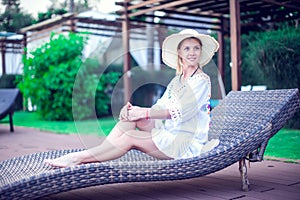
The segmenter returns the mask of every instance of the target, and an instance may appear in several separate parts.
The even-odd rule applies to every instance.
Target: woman
[[[188,158],[200,155],[201,152],[209,150],[218,145],[217,139],[208,143],[208,135],[210,119],[210,106],[209,102],[211,90],[209,77],[202,71],[202,67],[210,61],[219,46],[215,39],[207,35],[199,34],[196,30],[186,29],[178,33],[171,35],[164,40],[162,48],[162,57],[165,64],[176,69],[176,75],[171,81],[162,97],[150,108],[138,107],[128,103],[121,110],[118,122],[107,137],[102,144],[93,148],[79,152],[71,153],[53,160],[44,160],[47,164],[58,167],[64,167],[91,162],[100,162],[119,158],[131,149],[137,149],[159,159],[175,159]]]

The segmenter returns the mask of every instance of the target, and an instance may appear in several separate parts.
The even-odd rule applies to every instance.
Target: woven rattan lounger
[[[0,120],[4,118],[8,115],[9,115],[10,127],[10,131],[12,132],[14,131],[13,124],[13,117],[15,102],[17,97],[19,93],[19,90],[17,89],[0,89]]]
[[[59,150],[28,155],[4,161],[0,163],[0,189],[1,199],[11,199],[16,198],[31,199],[80,188],[98,185],[118,183],[155,181],[176,180],[198,177],[212,173],[227,167],[240,160],[240,169],[243,179],[243,189],[247,190],[249,185],[246,171],[245,158],[252,152],[265,149],[261,145],[266,143],[278,130],[282,128],[288,119],[292,117],[300,105],[299,93],[297,89],[291,89],[287,90],[273,90],[241,92],[230,92],[226,97],[212,112],[212,117],[211,138],[218,137],[221,144],[214,149],[198,157],[188,159],[174,160],[158,160],[133,149],[124,156],[116,160],[99,163],[89,163],[71,167],[55,169],[43,164],[43,160],[49,158],[54,158],[64,154],[79,150]],[[263,155],[263,152],[259,152],[258,155]],[[263,159],[259,156],[257,160]]]

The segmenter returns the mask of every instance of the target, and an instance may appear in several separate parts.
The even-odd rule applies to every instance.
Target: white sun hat
[[[219,46],[218,42],[212,37],[208,35],[199,33],[195,30],[191,29],[185,29],[177,33],[173,34],[167,37],[164,41],[162,45],[162,58],[164,63],[170,67],[176,69],[178,65],[178,54],[177,49],[180,42],[185,39],[191,37],[195,37],[199,39],[202,43],[202,52],[199,61],[199,66],[202,67],[208,63],[212,58],[217,50],[218,50]]]

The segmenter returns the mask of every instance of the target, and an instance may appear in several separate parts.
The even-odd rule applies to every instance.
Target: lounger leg
[[[10,113],[9,112],[9,117],[10,127],[10,131],[13,132],[14,132],[13,123],[13,116],[12,115],[14,114]]]
[[[249,191],[249,186],[250,186],[247,174],[247,168],[245,160],[245,158],[244,158],[240,160],[239,163],[239,170],[241,175],[242,183],[242,190],[246,192],[247,191]]]

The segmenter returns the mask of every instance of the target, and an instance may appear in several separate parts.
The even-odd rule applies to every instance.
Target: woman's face
[[[182,61],[183,66],[195,66],[193,67],[198,66],[198,65],[202,50],[201,51],[201,46],[198,40],[191,38],[189,38],[182,41],[181,45],[178,50],[178,54]]]

